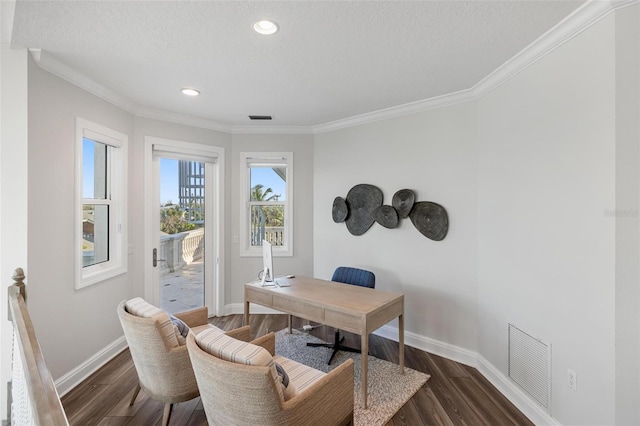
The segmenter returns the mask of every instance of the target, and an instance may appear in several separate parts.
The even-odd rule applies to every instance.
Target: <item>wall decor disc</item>
[[[337,196],[334,200],[332,210],[332,215],[334,223],[339,223],[344,222],[348,215],[349,211],[348,207],[345,200],[341,197]]]
[[[345,221],[348,231],[353,235],[358,236],[363,234],[371,227],[375,220],[375,210],[383,204],[383,194],[381,190],[373,185],[365,184],[358,184],[351,188],[347,195],[346,200],[349,210],[349,214]]]
[[[375,216],[375,221],[381,225],[387,228],[392,229],[397,227],[399,222],[398,214],[395,208],[391,206],[387,205],[383,205],[376,209]]]
[[[415,200],[415,194],[412,190],[408,189],[401,189],[396,192],[393,196],[392,201],[392,205],[396,210],[400,218],[406,218],[409,216],[410,212],[413,207]]]
[[[444,239],[448,230],[448,216],[446,210],[439,204],[432,202],[419,202],[414,204],[410,214],[410,218],[417,230],[427,237],[435,241],[440,241]]]

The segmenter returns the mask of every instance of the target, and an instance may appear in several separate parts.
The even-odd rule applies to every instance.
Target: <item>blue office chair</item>
[[[338,267],[333,274],[331,281],[371,288],[375,288],[375,274],[369,271],[350,267]],[[344,339],[344,336],[340,337],[340,331],[336,328],[334,343],[307,343],[307,346],[316,347],[327,347],[333,349],[333,351],[328,362],[329,365],[339,350],[351,352],[360,353],[360,350],[341,345],[341,343]]]

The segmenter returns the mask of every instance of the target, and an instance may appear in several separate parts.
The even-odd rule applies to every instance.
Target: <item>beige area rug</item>
[[[329,371],[349,358],[354,360],[354,422],[356,426],[370,426],[386,424],[409,399],[426,383],[430,376],[412,369],[405,367],[405,374],[400,374],[398,365],[369,355],[368,364],[368,409],[362,409],[359,404],[361,367],[361,354],[341,351],[335,357],[331,365],[326,365],[332,349],[307,347],[306,342],[323,342],[319,339],[299,330],[293,330],[293,334],[289,334],[287,329],[276,332],[276,354],[280,355],[325,372]]]

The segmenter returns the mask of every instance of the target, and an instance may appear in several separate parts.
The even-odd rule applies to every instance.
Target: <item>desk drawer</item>
[[[267,307],[272,307],[273,301],[273,295],[258,291],[253,291],[249,290],[247,293],[248,298],[250,302],[258,304]]]
[[[363,328],[362,324],[362,320],[360,316],[350,314],[334,310],[326,309],[325,312],[325,322],[335,327],[343,330],[352,332],[360,334]]]
[[[276,296],[273,297],[273,308],[279,310],[315,321],[322,322],[324,318],[324,309],[298,300]]]

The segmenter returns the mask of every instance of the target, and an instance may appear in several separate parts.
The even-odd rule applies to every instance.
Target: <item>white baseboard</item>
[[[536,425],[544,425],[561,426],[561,424],[548,413],[534,400],[523,391],[517,385],[486,359],[476,352],[451,344],[433,339],[411,332],[405,331],[405,345],[419,349],[475,368],[513,404]],[[376,330],[373,334],[398,342],[398,328],[386,325]],[[242,314],[244,310],[244,303],[225,305],[225,314]],[[250,312],[255,314],[282,313],[259,305],[251,304]]]
[[[561,423],[551,416],[545,409],[529,396],[516,384],[487,360],[479,354],[476,355],[478,366],[475,368],[490,382],[525,415],[536,425],[546,425],[561,426]]]
[[[113,358],[127,347],[126,339],[122,336],[85,361],[80,365],[61,377],[54,382],[60,398],[63,396]]]
[[[410,332],[405,332],[405,345],[413,347],[475,368],[513,404],[536,425],[546,425],[561,426],[559,422],[548,414],[539,404],[524,392],[511,380],[486,359],[476,352]],[[385,325],[373,333],[398,342],[398,328]]]
[[[477,353],[463,348],[433,339],[414,333],[405,331],[405,345],[420,349],[433,354],[444,357],[469,366],[477,367]],[[397,342],[398,340],[398,328],[386,325],[373,332],[378,336],[384,337]]]
[[[548,413],[513,382],[491,363],[479,354],[461,347],[443,342],[414,333],[405,331],[405,345],[413,347],[475,368],[513,404],[536,425],[544,425],[561,426],[561,424]],[[63,396],[127,347],[126,339],[122,336],[110,344],[80,365],[57,380],[54,383],[61,398]],[[386,325],[376,330],[373,334],[398,342],[398,328]],[[236,303],[224,306],[224,315],[244,313],[244,303]],[[261,306],[252,304],[249,311],[254,314],[282,314],[282,312]]]

